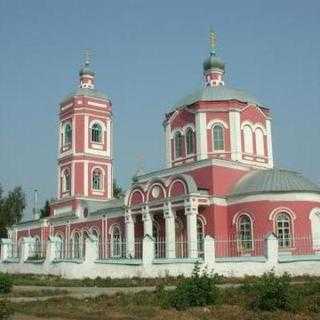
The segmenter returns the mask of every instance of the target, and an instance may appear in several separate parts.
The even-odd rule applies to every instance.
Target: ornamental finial
[[[214,32],[211,28],[210,33],[209,40],[210,50],[210,54],[211,56],[215,56],[216,54],[216,43],[217,41],[216,32]]]
[[[91,61],[91,51],[90,49],[86,49],[84,54],[85,62],[85,66],[89,66]]]

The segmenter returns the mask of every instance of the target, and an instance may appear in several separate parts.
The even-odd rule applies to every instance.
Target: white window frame
[[[184,136],[182,131],[179,130],[175,132],[173,136],[174,152],[174,157],[176,160],[179,159],[183,158],[183,136]],[[177,155],[177,148],[176,139],[177,135],[180,135],[181,143],[181,150],[180,155]]]
[[[195,142],[196,144],[196,138],[194,129],[191,127],[187,127],[185,131],[185,148],[186,156],[190,156],[194,155],[196,151],[196,147]],[[188,141],[188,135],[191,131],[192,138],[192,152],[188,152]]]
[[[252,154],[254,153],[253,142],[253,131],[252,126],[248,125],[250,124],[245,124],[242,131],[243,133],[243,137],[244,153],[253,155]]]
[[[215,152],[224,152],[225,150],[225,129],[223,125],[224,124],[217,123],[213,124],[213,125],[211,129],[212,139],[212,151]],[[220,128],[222,132],[222,148],[220,149],[216,149],[215,146],[215,128]],[[220,140],[219,142],[221,142]]]

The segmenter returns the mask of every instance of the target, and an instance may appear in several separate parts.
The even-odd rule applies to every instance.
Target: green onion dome
[[[91,69],[88,62],[86,62],[84,66],[79,72],[79,76],[88,75],[95,76],[95,72]]]
[[[204,61],[203,66],[204,71],[206,71],[212,69],[220,69],[224,71],[225,69],[225,63],[219,58],[213,55],[211,55]]]

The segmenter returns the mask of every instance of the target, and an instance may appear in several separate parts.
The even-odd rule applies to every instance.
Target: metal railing
[[[47,241],[37,241],[37,242],[29,244],[29,253],[28,260],[42,260],[46,258],[47,245]]]
[[[287,254],[300,256],[301,255],[311,255],[320,254],[320,238],[313,238],[312,235],[307,235],[303,236],[299,236],[282,238],[278,238],[278,242],[279,254]]]
[[[253,256],[265,256],[265,238],[247,239],[243,239],[231,238],[227,239],[217,238],[215,241],[215,257],[230,257]]]
[[[182,238],[178,240],[176,240],[176,244],[175,248],[176,258],[188,258],[188,242],[186,238]]]
[[[182,259],[190,258],[189,255],[189,251],[190,241],[187,240],[187,238],[180,238],[175,241],[175,258]],[[156,240],[155,238],[154,249],[154,255],[155,259],[164,259],[169,257],[167,257],[166,246],[166,242],[164,238],[157,238]],[[197,251],[197,254],[198,258],[204,258],[204,239],[202,238],[198,238],[197,243],[195,247]]]
[[[166,258],[166,243],[164,238],[156,238],[154,244],[154,255],[155,259],[162,259]]]
[[[19,259],[21,256],[21,244],[20,244],[13,242],[9,247],[8,258],[13,259]]]
[[[135,239],[134,243],[128,243],[125,238],[120,240],[109,240],[104,243],[99,242],[99,259],[142,259],[143,253],[143,243],[142,239]]]
[[[134,246],[134,258],[137,259],[142,259],[143,257],[143,243],[142,239],[136,239]]]

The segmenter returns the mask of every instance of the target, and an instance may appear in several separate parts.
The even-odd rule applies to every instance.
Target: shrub
[[[13,314],[13,310],[10,305],[8,301],[3,299],[4,300],[0,300],[0,320],[4,320],[9,319],[12,314]]]
[[[208,274],[207,270],[204,270],[201,274],[199,264],[196,264],[191,277],[186,279],[179,284],[176,289],[171,292],[168,291],[166,296],[168,300],[169,300],[167,304],[179,310],[183,310],[189,307],[203,306],[208,305],[215,304],[219,297],[219,290],[216,285],[219,280],[218,276],[215,274]]]
[[[12,288],[13,284],[11,277],[7,274],[0,274],[0,294],[6,294],[10,292]]]
[[[277,277],[273,272],[269,272],[257,278],[255,282],[251,283],[247,282],[242,286],[242,290],[244,290],[248,297],[249,308],[268,311],[281,310],[292,311],[297,310],[300,306],[301,299],[300,301],[298,290],[293,287],[290,287],[291,278],[289,274],[285,273],[284,275]]]

